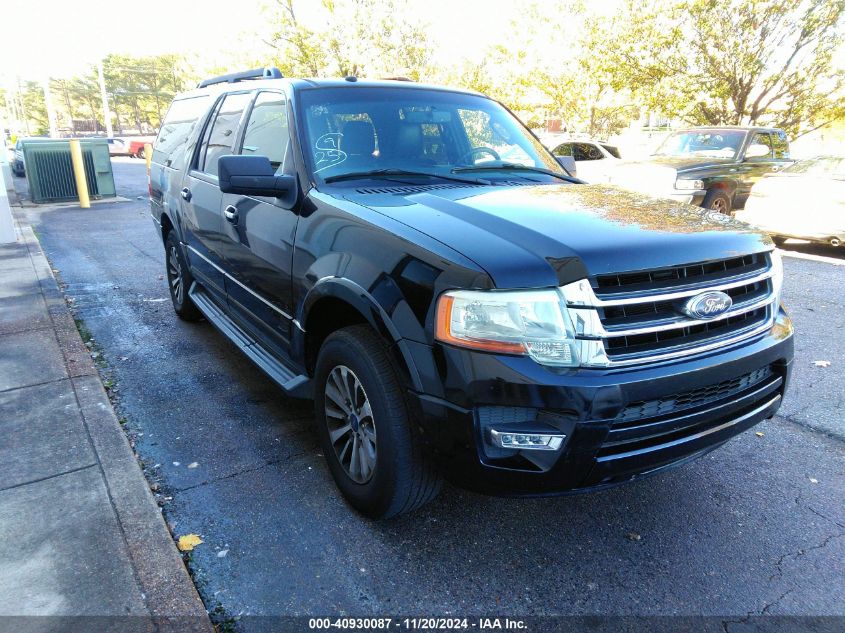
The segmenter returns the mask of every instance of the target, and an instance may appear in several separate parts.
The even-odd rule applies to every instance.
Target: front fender
[[[404,302],[391,306],[392,316],[371,292],[352,280],[342,277],[329,276],[321,278],[310,288],[298,309],[296,320],[301,325],[307,324],[310,311],[321,299],[330,298],[342,300],[357,310],[375,331],[393,346],[397,354],[397,360],[401,360],[410,387],[422,391],[423,382],[420,376],[408,345],[396,323],[397,316],[401,317],[404,309],[408,311],[407,317],[414,318],[409,308]],[[305,358],[305,339],[308,333],[304,327],[294,329],[292,340],[295,357]]]

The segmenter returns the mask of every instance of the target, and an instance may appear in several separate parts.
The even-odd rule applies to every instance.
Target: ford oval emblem
[[[719,291],[710,291],[692,297],[687,301],[683,307],[683,312],[693,319],[710,319],[715,318],[727,312],[732,306],[732,298],[726,293]]]

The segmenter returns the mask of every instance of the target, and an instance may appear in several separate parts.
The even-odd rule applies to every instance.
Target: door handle
[[[230,205],[225,208],[223,213],[225,217],[229,222],[233,224],[237,224],[239,216],[238,210],[234,205]]]
[[[189,188],[185,187],[180,192],[181,197],[186,201],[190,201],[192,197],[192,194]]]

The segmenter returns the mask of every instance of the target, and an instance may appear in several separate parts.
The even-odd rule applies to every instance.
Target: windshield
[[[565,173],[544,147],[505,109],[497,103],[484,97],[442,91],[413,88],[350,87],[309,89],[299,92],[300,117],[304,122],[303,151],[317,180],[322,182],[339,180],[346,176],[381,170],[381,176],[397,177],[390,172],[418,172],[426,175],[451,176],[455,169],[485,167],[503,170],[503,177],[529,178],[542,181],[549,180],[549,176],[508,167],[514,165]]]
[[[746,132],[739,130],[720,130],[718,131],[698,131],[676,132],[669,135],[658,148],[654,155],[663,156],[686,157],[705,157],[733,159],[737,157],[740,148],[745,137]]]
[[[782,173],[799,174],[822,176],[830,176],[841,177],[845,176],[845,157],[822,157],[818,158],[799,161],[783,170]]]

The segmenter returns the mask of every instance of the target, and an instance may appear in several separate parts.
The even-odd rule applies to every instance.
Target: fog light
[[[502,448],[522,450],[558,450],[567,436],[563,434],[525,433],[502,432],[491,429],[490,432],[493,444]]]

